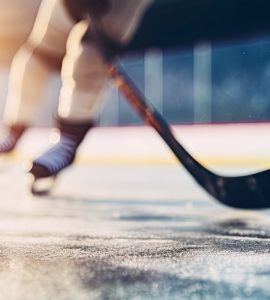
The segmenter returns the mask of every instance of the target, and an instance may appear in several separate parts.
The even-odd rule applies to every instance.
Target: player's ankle
[[[15,124],[8,127],[7,128],[7,133],[0,141],[0,153],[8,153],[12,151],[15,147],[17,143],[21,137],[28,127],[27,125],[19,124]]]
[[[90,128],[94,126],[92,121],[84,122],[71,122],[64,120],[58,120],[58,126],[60,130],[60,139],[58,143],[34,161],[30,172],[36,179],[41,178],[47,177],[54,176],[73,163],[76,155],[77,149]]]

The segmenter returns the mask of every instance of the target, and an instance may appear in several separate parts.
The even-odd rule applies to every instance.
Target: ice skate
[[[27,127],[28,126],[20,125],[13,125],[7,130],[7,134],[0,140],[0,154],[4,154],[9,153],[14,149],[17,143],[25,131]]]
[[[14,152],[13,151],[17,144],[27,127],[28,126],[18,125],[14,125],[4,130],[3,129],[3,134],[0,139],[0,157],[1,167],[3,166],[7,166],[10,158],[10,154]]]
[[[37,159],[33,161],[32,165],[29,171],[32,177],[31,190],[32,194],[37,195],[45,195],[49,194],[53,187],[56,179],[59,173],[66,168],[72,164],[75,158],[77,150],[84,137],[89,129],[93,126],[92,123],[71,123],[64,121],[59,121],[60,134],[60,138],[59,142],[46,152]]]

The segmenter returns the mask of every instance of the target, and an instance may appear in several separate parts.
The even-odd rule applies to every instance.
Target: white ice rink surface
[[[140,128],[100,128],[92,132],[80,149],[77,163],[61,175],[51,197],[39,198],[32,197],[27,190],[27,181],[20,163],[43,151],[48,142],[48,130],[33,130],[27,134],[14,155],[2,160],[0,179],[1,198],[0,209],[0,299],[184,299],[270,299],[270,218],[269,211],[244,211],[228,208],[219,204],[205,193],[176,162],[166,147],[150,129]],[[185,126],[176,128],[177,135],[198,158],[218,172],[239,173],[267,167],[270,161],[268,135],[270,124],[251,125]]]

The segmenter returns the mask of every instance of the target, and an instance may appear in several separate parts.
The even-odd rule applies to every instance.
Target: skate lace
[[[69,165],[73,162],[78,144],[75,139],[68,135],[62,135],[60,141],[52,148],[35,161],[36,164],[39,164],[45,166],[51,174],[55,174],[57,173]]]

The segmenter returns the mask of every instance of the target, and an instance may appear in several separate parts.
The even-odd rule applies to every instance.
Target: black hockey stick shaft
[[[143,95],[134,84],[123,70],[119,70],[120,67],[110,66],[110,72],[111,76],[115,79],[116,84],[119,89],[123,94],[127,100],[136,111],[141,118],[148,124],[154,128],[166,143],[172,151],[181,162],[188,170],[192,169],[197,174],[198,168],[203,170],[203,176],[211,176],[211,172],[207,170],[186,151],[182,145],[178,143],[174,136],[170,127],[158,111],[154,107],[149,105],[145,100]],[[200,174],[196,180],[200,182],[204,181],[204,177],[202,179]]]
[[[118,88],[138,114],[144,121],[154,128],[170,148],[178,159],[192,176],[206,191],[220,202],[229,206],[248,209],[255,208],[266,208],[270,207],[270,171],[265,171],[250,175],[234,177],[228,177],[219,175],[212,172],[199,163],[195,158],[191,156],[175,138],[169,125],[158,111],[152,106],[148,104],[143,95],[124,71],[119,66],[109,65],[109,74]]]

